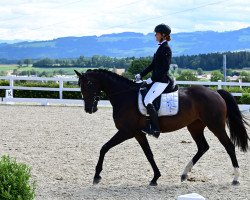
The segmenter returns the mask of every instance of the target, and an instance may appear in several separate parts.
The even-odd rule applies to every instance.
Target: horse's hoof
[[[149,185],[152,186],[157,186],[158,185],[156,181],[151,181]]]
[[[181,182],[185,181],[186,179],[187,181],[188,175],[187,174],[183,174],[182,176],[181,174]]]
[[[235,186],[240,185],[240,182],[238,181],[233,181],[232,184],[233,185]]]
[[[94,185],[98,184],[101,180],[102,179],[101,176],[96,176],[98,177],[94,177],[93,183]]]

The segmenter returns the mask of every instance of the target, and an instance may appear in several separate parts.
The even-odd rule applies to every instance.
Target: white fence
[[[81,100],[75,100],[63,99],[63,92],[66,91],[80,91],[80,89],[78,88],[70,88],[64,87],[64,82],[76,82],[79,80],[76,78],[66,78],[60,77],[56,78],[52,78],[30,77],[23,77],[7,76],[5,77],[0,77],[0,80],[5,80],[9,81],[9,85],[7,86],[0,86],[0,89],[9,90],[13,93],[14,90],[30,90],[47,91],[51,91],[58,92],[59,94],[59,99],[39,99],[33,98],[35,99],[27,98],[3,98],[2,101],[5,102],[31,102],[40,103],[44,105],[51,103],[73,104],[83,104]],[[219,89],[221,89],[223,85],[224,86],[237,86],[241,88],[244,87],[250,87],[250,83],[234,82],[220,82],[222,81],[214,82],[190,81],[177,81],[175,82],[179,85],[198,85],[211,86],[215,86]],[[15,86],[15,81],[21,81],[19,80],[32,81],[39,81],[44,82],[51,81],[59,83],[59,87],[58,88],[36,87],[31,87]],[[102,101],[98,104],[100,105],[107,106],[110,104],[106,101]],[[232,93],[232,95],[236,96],[240,96],[243,94],[241,93]]]

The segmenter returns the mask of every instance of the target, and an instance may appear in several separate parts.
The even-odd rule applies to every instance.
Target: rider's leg
[[[160,129],[159,124],[157,111],[155,109],[152,103],[153,103],[154,99],[155,99],[160,95],[161,95],[164,90],[165,90],[168,85],[167,83],[155,82],[150,89],[145,97],[144,102],[146,106],[150,119],[152,125],[149,134],[153,134],[154,136],[158,138],[160,134]],[[148,130],[146,129],[141,131],[146,132],[148,133]]]

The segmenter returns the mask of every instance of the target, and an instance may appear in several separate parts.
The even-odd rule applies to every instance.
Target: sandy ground
[[[148,138],[158,166],[162,174],[157,187],[147,186],[153,175],[152,170],[136,140],[132,139],[110,150],[105,159],[102,175],[102,182],[96,186],[92,186],[92,179],[101,146],[113,136],[116,131],[112,118],[112,110],[103,108],[93,115],[86,114],[82,107],[5,106],[1,104],[0,109],[1,113],[0,136],[0,155],[8,154],[17,158],[18,161],[27,163],[32,166],[32,174],[37,183],[37,200],[52,200],[105,199],[177,199],[178,195],[194,192],[198,193],[211,200],[222,199],[242,200],[250,199],[250,154],[240,152],[237,148],[237,156],[242,172],[239,186],[232,186],[233,170],[230,159],[223,147],[212,133],[206,129],[206,136],[210,149],[202,158],[194,168],[189,177],[194,181],[180,182],[180,175],[187,163],[196,152],[196,146],[187,130],[183,129],[175,132],[162,134],[158,140],[152,137]]]

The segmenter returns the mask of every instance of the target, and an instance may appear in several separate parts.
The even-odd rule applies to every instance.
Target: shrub
[[[30,200],[34,199],[35,195],[35,184],[34,182],[30,183],[30,176],[31,178],[30,169],[32,169],[25,164],[21,163],[17,163],[15,159],[12,159],[8,156],[3,156],[0,160],[0,199],[3,200]]]
[[[218,70],[216,70],[212,72],[211,75],[211,81],[215,82],[219,80],[223,81],[224,79],[224,75]]]
[[[199,75],[203,75],[204,73],[202,69],[203,68],[198,68],[197,71],[198,76]]]
[[[250,94],[249,93],[245,93],[241,96],[240,101],[242,104],[250,104]]]
[[[242,82],[250,82],[250,73],[246,71],[242,71],[240,75],[240,77],[242,80]]]
[[[184,70],[182,71],[181,72],[181,73],[177,78],[176,80],[179,81],[197,81],[198,79],[195,74],[195,73],[190,70]]]

